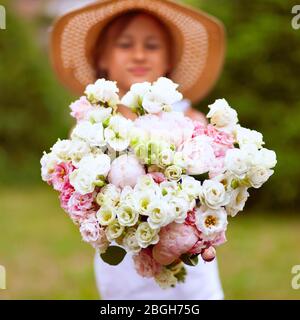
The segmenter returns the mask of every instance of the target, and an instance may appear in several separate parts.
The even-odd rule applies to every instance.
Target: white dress
[[[217,262],[216,258],[213,262],[204,262],[200,255],[198,265],[194,267],[186,265],[187,275],[184,283],[178,283],[175,288],[161,289],[153,278],[143,278],[136,272],[131,254],[127,254],[122,262],[116,266],[112,266],[105,263],[96,251],[94,263],[96,282],[99,293],[103,300],[159,300],[163,299],[170,300],[219,300],[224,298],[222,287],[220,282]],[[188,100],[183,100],[173,106],[175,111],[184,111],[188,108],[190,104]]]

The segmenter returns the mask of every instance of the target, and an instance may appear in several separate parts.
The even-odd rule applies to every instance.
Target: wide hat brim
[[[155,15],[169,28],[173,38],[174,48],[172,48],[172,54],[175,62],[174,67],[169,77],[175,82],[179,84],[178,90],[182,92],[185,98],[189,99],[193,102],[197,102],[205,96],[213,86],[218,78],[223,65],[225,48],[225,32],[222,23],[215,18],[203,12],[170,0],[108,0],[96,2],[74,11],[68,13],[61,17],[54,23],[51,35],[50,53],[53,66],[59,78],[66,87],[76,94],[81,95],[88,84],[96,82],[96,74],[93,61],[93,51],[100,32],[114,17],[127,11],[140,9]]]

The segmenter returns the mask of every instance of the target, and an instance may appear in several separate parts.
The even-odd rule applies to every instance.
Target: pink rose
[[[72,220],[76,223],[80,223],[94,212],[96,208],[94,203],[95,193],[90,193],[83,195],[77,192],[74,192],[70,198],[68,204],[68,208],[67,210]]]
[[[153,277],[161,272],[163,266],[156,261],[155,261],[152,256],[151,249],[149,248],[145,248],[147,249],[142,249],[138,254],[133,256],[134,264],[136,270],[141,276],[151,278],[149,277]]]
[[[160,230],[159,235],[160,241],[154,246],[153,251],[153,258],[162,265],[166,265],[170,264],[177,259],[183,254],[189,251],[195,244],[198,240],[198,237],[194,227],[184,224],[171,223]]]
[[[117,187],[124,188],[125,186],[129,186],[133,187],[137,184],[137,180],[140,176],[145,175],[145,171],[144,166],[141,165],[138,160],[134,155],[130,155],[124,154],[117,158],[112,162],[110,171],[108,175],[108,181],[113,184]]]
[[[75,191],[74,187],[68,182],[66,182],[61,192],[59,197],[60,201],[60,204],[63,209],[67,212],[68,212],[68,206],[69,200],[72,195]]]
[[[152,173],[148,173],[153,179],[156,183],[160,184],[162,182],[167,180],[163,173],[159,172],[150,172]]]
[[[69,183],[69,175],[75,168],[71,162],[61,162],[54,167],[54,171],[51,175],[51,176],[50,184],[52,184],[54,189],[58,191],[62,191],[63,190],[66,183]]]
[[[80,232],[82,236],[82,239],[86,242],[91,242],[93,243],[97,241],[99,237],[100,233],[100,227],[95,216],[91,216],[91,217],[83,221],[80,226]]]
[[[81,98],[70,105],[71,113],[70,113],[72,117],[76,118],[77,121],[83,120],[85,117],[86,113],[92,109],[93,108],[92,106],[85,96],[81,97]]]

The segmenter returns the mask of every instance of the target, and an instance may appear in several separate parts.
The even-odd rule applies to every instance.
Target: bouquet
[[[242,210],[249,195],[248,188],[260,188],[270,177],[276,164],[276,153],[265,148],[262,133],[245,128],[238,124],[237,112],[229,106],[225,99],[219,99],[209,106],[207,117],[210,121],[208,125],[186,118],[183,113],[172,111],[172,106],[183,98],[177,87],[170,79],[162,77],[153,83],[135,83],[120,101],[116,83],[101,78],[86,88],[84,96],[70,105],[72,115],[76,120],[76,125],[72,131],[69,139],[56,141],[49,153],[44,153],[41,159],[41,178],[58,191],[61,206],[78,227],[84,241],[96,248],[104,261],[112,265],[119,264],[127,253],[132,255],[136,271],[143,277],[153,277],[161,288],[174,287],[177,282],[183,282],[187,274],[185,265],[196,266],[199,257],[208,262],[215,258],[217,247],[225,242],[228,216],[233,217]],[[117,104],[123,104],[132,110],[137,116],[135,120],[126,119],[117,110]]]

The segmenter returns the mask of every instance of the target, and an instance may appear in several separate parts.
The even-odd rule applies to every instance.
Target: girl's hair
[[[146,14],[152,17],[159,24],[166,36],[167,46],[169,54],[169,58],[171,59],[172,37],[171,33],[164,23],[158,18],[150,13],[142,10],[132,10],[125,13],[119,15],[114,18],[104,27],[102,31],[99,35],[95,45],[94,52],[94,68],[96,71],[96,78],[107,78],[107,74],[106,70],[100,69],[99,62],[105,52],[106,48],[105,47],[111,39],[116,40],[120,35],[122,31],[126,29],[126,28],[134,18],[141,14]],[[164,76],[169,77],[169,72]]]

